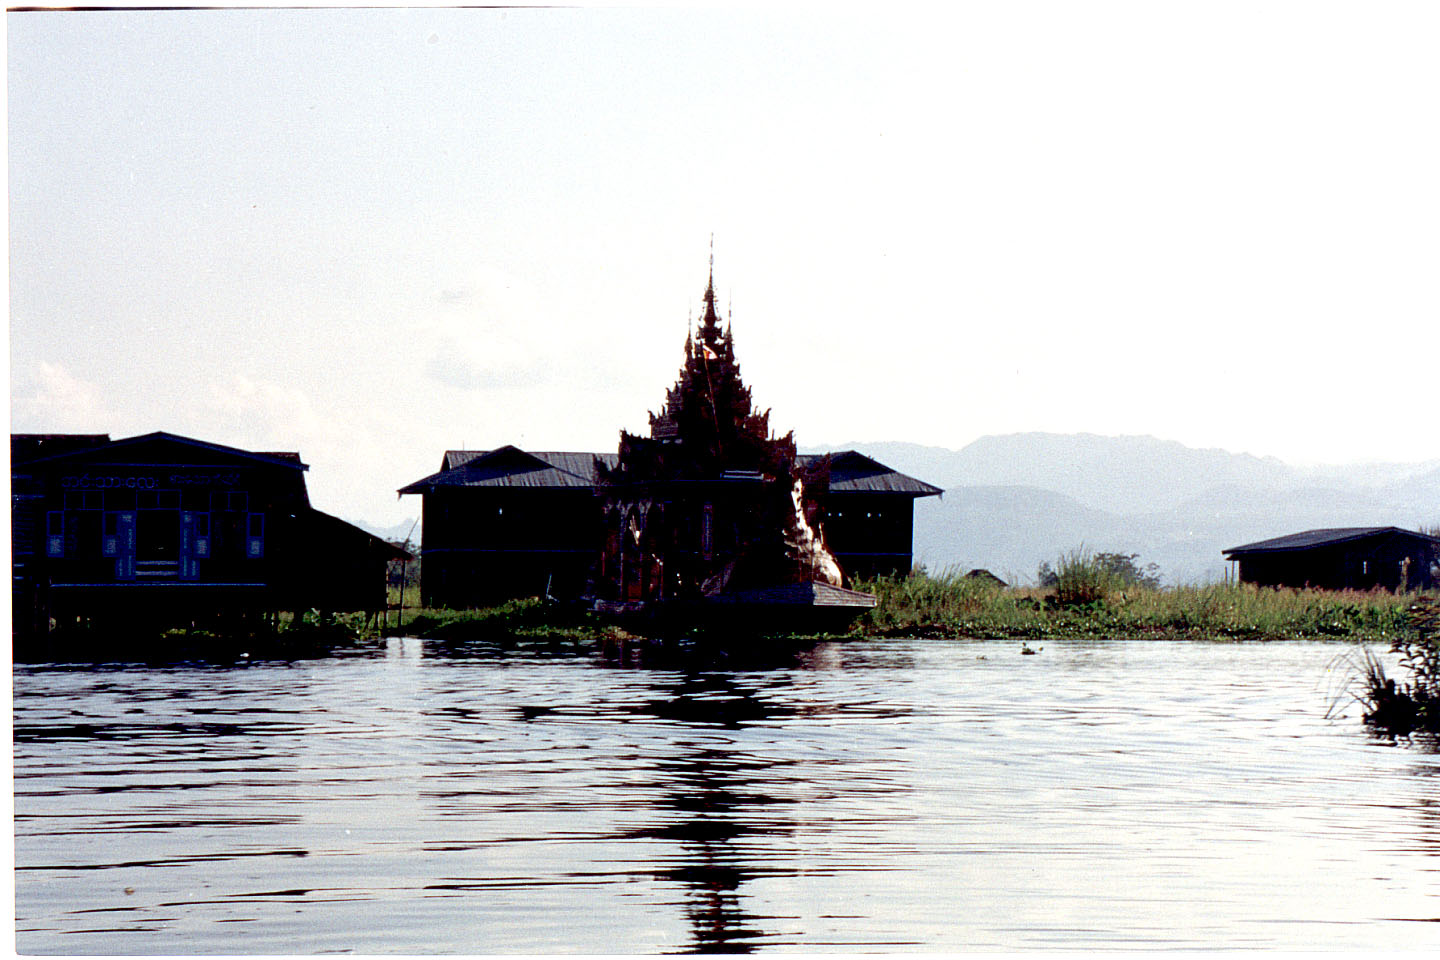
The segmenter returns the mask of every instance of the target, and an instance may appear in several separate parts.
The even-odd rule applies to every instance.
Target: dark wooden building
[[[594,454],[566,452],[526,452],[511,445],[488,451],[446,451],[440,471],[400,489],[399,494],[419,494],[422,499],[421,594],[425,605],[458,608],[481,606],[516,597],[549,596],[572,598],[580,595],[591,572],[600,538],[600,513],[595,499]]]
[[[1228,560],[1239,562],[1239,581],[1263,586],[1329,589],[1429,590],[1440,586],[1440,538],[1393,527],[1358,527],[1317,529],[1234,547],[1223,551]]]
[[[912,564],[913,501],[943,492],[853,451],[821,455],[797,455],[793,436],[771,437],[766,413],[756,412],[740,378],[730,333],[716,316],[712,281],[698,331],[686,340],[684,366],[660,413],[652,415],[648,437],[623,433],[618,453],[529,452],[510,446],[488,451],[448,451],[438,471],[398,491],[422,496],[422,599],[428,605],[458,607],[482,605],[513,597],[548,595],[568,600],[585,594],[607,601],[663,599],[719,589],[769,586],[799,576],[796,519],[801,539],[813,532],[847,580],[908,572]]]
[[[524,451],[507,445],[490,451],[446,450],[439,471],[401,489],[399,493],[422,496],[421,595],[425,605],[462,608],[489,604],[511,598],[549,595],[570,600],[585,591],[598,555],[603,526],[594,473],[595,461],[614,467],[618,455],[577,452]],[[912,566],[913,500],[942,493],[939,488],[898,472],[858,452],[846,451],[823,455],[798,455],[809,466],[829,457],[827,543],[846,574],[853,579],[908,573]]]
[[[307,467],[296,453],[256,453],[160,432],[114,441],[103,435],[12,435],[12,597],[16,635],[43,635],[53,620],[58,626],[88,620],[191,622],[226,616],[245,617],[278,610],[377,611],[385,608],[386,561],[406,554],[377,537],[310,506],[304,478]]]
[[[826,542],[848,577],[853,580],[908,574],[913,565],[913,516],[915,499],[943,494],[940,488],[901,473],[856,451],[850,450],[821,455],[801,455],[800,459],[808,464],[829,457],[828,489],[823,504]]]

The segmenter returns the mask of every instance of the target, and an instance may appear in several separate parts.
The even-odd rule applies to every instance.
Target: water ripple
[[[391,656],[232,666],[18,667],[13,675],[17,943],[24,952],[601,953],[906,950],[1432,948],[1440,944],[1434,875],[1440,847],[1440,761],[1432,747],[1375,740],[1356,722],[1327,719],[1326,689],[1340,647],[1322,644],[1049,643],[1033,658],[998,643],[889,641],[818,645],[751,662],[555,654],[544,647],[404,643]]]

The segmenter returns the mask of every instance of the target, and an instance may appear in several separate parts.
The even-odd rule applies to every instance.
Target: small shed
[[[976,568],[971,570],[965,575],[964,579],[978,581],[985,583],[985,584],[1002,588],[1009,586],[1003,579],[997,576],[987,569],[981,568]]]
[[[1239,563],[1239,581],[1263,586],[1310,587],[1322,589],[1395,590],[1433,589],[1440,585],[1440,538],[1395,527],[1352,527],[1316,529],[1224,549],[1227,559]]]

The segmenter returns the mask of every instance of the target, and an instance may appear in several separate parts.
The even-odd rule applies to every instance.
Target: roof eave
[[[199,440],[162,431],[155,431],[150,433],[111,441],[101,445],[86,447],[28,461],[25,465],[47,463],[68,459],[82,459],[100,452],[122,448],[153,440],[162,440],[261,462],[267,464],[308,472],[309,466],[298,459],[291,460],[206,441]]]

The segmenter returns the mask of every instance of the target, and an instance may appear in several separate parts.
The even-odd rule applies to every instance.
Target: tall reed
[[[1440,604],[1431,596],[1416,597],[1406,612],[1407,628],[1391,645],[1391,652],[1399,654],[1400,664],[1409,674],[1408,682],[1399,683],[1387,677],[1377,658],[1367,650],[1363,674],[1364,693],[1359,697],[1366,708],[1365,721],[1375,727],[1401,737],[1415,732],[1440,733]]]
[[[1061,555],[1056,568],[1057,581],[1055,585],[1054,599],[1059,604],[1069,606],[1095,603],[1104,600],[1124,585],[1122,581],[1114,571],[1097,562],[1094,556],[1083,546],[1075,550]]]
[[[1080,563],[1063,594],[1059,583],[1053,588],[1006,588],[951,571],[869,581],[858,586],[877,595],[877,607],[857,622],[856,633],[880,636],[960,636],[980,638],[1109,637],[1240,640],[1338,638],[1391,645],[1405,632],[1407,599],[1383,592],[1325,591],[1259,588],[1252,585],[1219,584],[1158,589],[1106,580]]]

